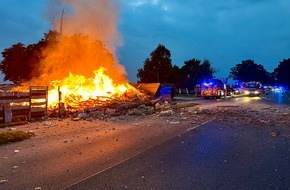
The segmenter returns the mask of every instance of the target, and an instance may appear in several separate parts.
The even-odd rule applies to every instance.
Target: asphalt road
[[[258,127],[255,125],[242,125],[238,123],[228,123],[221,121],[209,122],[174,138],[162,144],[106,170],[100,172],[70,186],[65,190],[108,189],[183,189],[187,190],[196,189],[230,189],[264,189],[290,189],[290,152],[289,139],[290,133],[288,127],[269,125],[265,125]],[[229,105],[250,105],[253,107],[270,106],[276,104],[275,98],[244,97],[228,100]],[[219,104],[224,105],[224,101],[220,102],[199,100],[203,105],[216,106]],[[271,136],[273,129],[274,129],[285,135]]]
[[[201,105],[185,110],[168,117],[160,117],[153,115],[144,118],[140,117],[111,122],[93,121],[79,121],[63,120],[49,121],[53,126],[45,127],[47,121],[16,127],[25,131],[33,130],[37,134],[34,138],[24,141],[1,146],[0,153],[0,189],[17,189],[21,190],[40,189],[152,189],[289,189],[289,167],[290,113],[289,105],[278,105],[270,98],[250,97],[220,100],[193,100]],[[183,131],[206,121],[210,121],[206,124],[187,132]],[[270,134],[273,128],[281,133],[274,137]],[[178,122],[172,126],[169,121]],[[215,119],[211,121],[212,115]]]
[[[171,140],[141,154],[116,166],[99,173],[69,187],[65,190],[118,189],[189,189],[230,189],[228,190],[237,189],[290,189],[290,155],[289,138],[278,137],[274,138],[269,135],[272,126],[268,126],[262,130],[257,130],[257,128],[250,126],[231,125],[222,123],[211,123],[211,122],[185,133]],[[286,128],[278,130],[282,130],[289,133]]]

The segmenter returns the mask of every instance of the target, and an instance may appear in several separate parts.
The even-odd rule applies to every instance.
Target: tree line
[[[164,84],[169,84],[174,85],[179,88],[184,88],[193,89],[195,85],[202,83],[204,80],[213,78],[217,70],[212,67],[212,63],[207,59],[201,60],[194,58],[185,61],[181,67],[172,64],[171,53],[164,45],[160,44],[151,52],[149,57],[145,59],[142,67],[138,69],[137,74],[138,82],[149,83],[153,83],[158,82]],[[28,82],[32,79],[41,75],[40,66],[40,62],[44,58],[41,52],[45,48],[50,44],[55,43],[59,40],[60,34],[55,31],[50,31],[44,34],[44,38],[37,42],[37,43],[26,46],[20,42],[11,46],[3,50],[2,55],[3,59],[0,64],[0,70],[4,76],[4,81],[11,81],[15,84],[20,84],[23,82]],[[255,81],[259,81],[264,84],[273,85],[284,85],[290,87],[290,75],[288,74],[290,70],[290,58],[281,61],[273,72],[268,72],[261,64],[257,64],[254,60],[249,59],[237,64],[231,69],[228,77],[242,82]],[[78,35],[78,37],[86,37],[83,35]]]
[[[137,76],[139,82],[152,82],[169,83],[174,85],[179,88],[185,88],[192,89],[195,85],[200,84],[206,79],[213,78],[217,70],[212,67],[212,63],[207,59],[202,61],[198,59],[193,58],[189,60],[184,61],[184,64],[180,67],[172,65],[171,54],[169,50],[163,45],[159,44],[156,49],[151,52],[150,57],[145,60],[142,68],[138,69]],[[273,72],[268,72],[262,64],[255,63],[255,61],[251,59],[243,60],[230,69],[230,74],[226,77],[242,82],[259,81],[263,84],[268,85],[281,85],[285,86],[290,87],[290,77],[289,73],[290,69],[290,58],[286,59],[283,59],[274,70]]]
[[[35,44],[31,44],[27,46],[20,42],[11,46],[11,47],[3,50],[2,55],[3,59],[0,64],[0,70],[4,76],[4,81],[10,81],[16,84],[20,84],[23,82],[29,82],[31,79],[39,77],[42,73],[41,72],[41,67],[40,62],[44,58],[42,54],[42,50],[46,48],[50,44],[56,43],[61,35],[55,31],[50,31],[44,34],[44,38],[43,38],[36,43]]]

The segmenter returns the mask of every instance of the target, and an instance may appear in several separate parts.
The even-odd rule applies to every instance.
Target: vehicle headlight
[[[244,93],[246,94],[244,95],[249,95],[250,93],[250,92],[246,90]]]
[[[259,94],[259,91],[255,90],[254,93],[255,94]]]

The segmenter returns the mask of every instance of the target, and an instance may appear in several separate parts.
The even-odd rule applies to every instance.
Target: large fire
[[[60,4],[55,7],[55,1],[51,1],[54,8],[50,7],[49,12],[57,10],[58,18],[53,21],[53,30],[58,31],[60,25],[61,29],[58,36],[47,36],[48,45],[42,51],[42,59],[38,72],[42,75],[29,83],[29,85],[45,85],[49,87],[48,98],[48,103],[49,107],[56,106],[59,102],[63,102],[67,105],[76,105],[80,102],[98,98],[120,98],[125,97],[128,92],[136,92],[133,87],[128,84],[124,67],[118,63],[115,51],[116,46],[120,43],[120,37],[117,31],[117,20],[118,6],[116,6],[116,1],[110,0],[101,0],[97,1],[93,0],[59,0]],[[64,15],[60,15],[64,6],[67,8]]]
[[[57,105],[60,101],[65,103],[65,105],[78,106],[78,103],[91,99],[95,99],[99,98],[104,99],[111,98],[109,99],[114,99],[118,98],[118,99],[126,97],[126,93],[132,91],[138,93],[132,86],[127,83],[123,84],[114,84],[113,80],[109,76],[104,73],[105,69],[102,67],[94,71],[95,77],[93,78],[87,78],[81,75],[75,75],[71,73],[64,79],[60,81],[52,81],[50,89],[48,93],[48,103],[50,107]]]

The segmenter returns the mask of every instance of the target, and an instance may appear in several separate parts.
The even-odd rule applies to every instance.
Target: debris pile
[[[210,110],[210,114],[214,115],[215,119],[225,122],[235,123],[240,124],[250,124],[256,126],[261,126],[266,125],[273,126],[280,125],[290,126],[290,114],[289,110],[283,110],[285,109],[278,110],[277,108],[267,107],[263,107],[259,109],[249,108],[251,107],[229,106],[217,106],[216,109]]]

